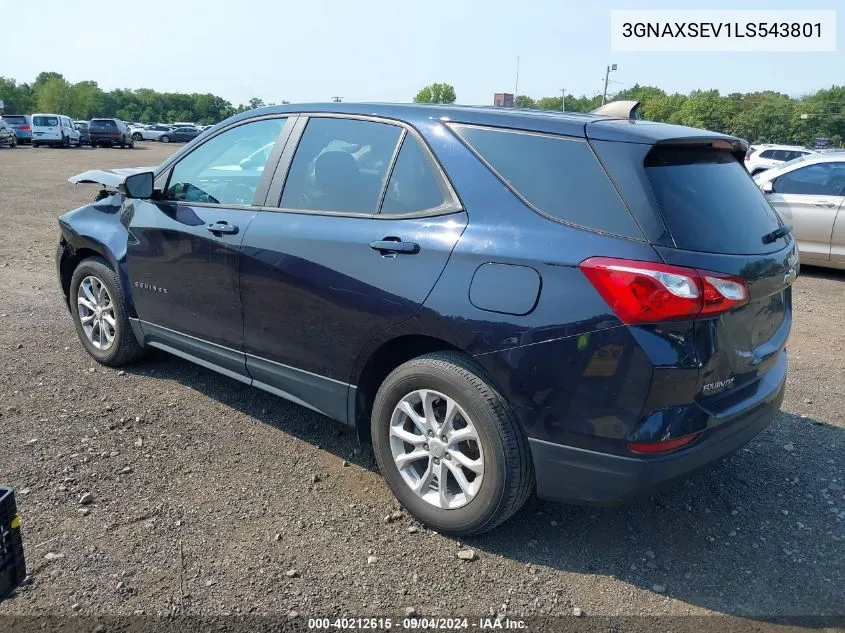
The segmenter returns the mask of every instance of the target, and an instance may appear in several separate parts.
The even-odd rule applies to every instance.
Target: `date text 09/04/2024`
[[[520,619],[485,617],[473,619],[463,617],[449,618],[442,618],[408,617],[400,619],[370,617],[372,618],[308,618],[308,630],[334,629],[341,630],[388,630],[394,628],[402,630],[456,630],[471,629],[488,630],[507,629],[511,630],[526,629],[527,625],[525,621]]]

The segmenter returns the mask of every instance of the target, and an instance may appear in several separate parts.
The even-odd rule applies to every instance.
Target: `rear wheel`
[[[383,476],[402,505],[420,521],[445,534],[470,535],[488,531],[508,519],[524,504],[534,487],[534,477],[527,440],[518,422],[503,397],[480,369],[465,356],[450,351],[418,357],[400,366],[385,379],[377,393],[373,407],[371,431],[374,451]]]
[[[125,302],[124,294],[117,275],[103,258],[94,257],[82,261],[75,270],[71,280],[69,296],[71,312],[78,335],[87,352],[99,363],[110,366],[121,366],[135,361],[142,355],[143,349],[136,339],[129,322]]]
[[[160,141],[164,143],[169,143],[170,141],[170,137],[167,135],[163,135],[160,137]]]
[[[32,146],[33,148],[37,148],[39,147],[39,143],[33,142],[32,141]]]
[[[142,135],[139,133],[137,132],[132,134],[132,136],[135,141],[139,141],[142,140]]]

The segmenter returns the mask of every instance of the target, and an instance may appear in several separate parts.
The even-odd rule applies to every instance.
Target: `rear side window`
[[[298,146],[288,173],[281,201],[282,208],[335,212],[376,213],[384,188],[388,170],[402,130],[397,126],[377,122],[351,119],[314,117],[309,120]]]
[[[446,195],[429,158],[417,139],[408,133],[404,140],[389,180],[381,211],[381,215],[405,214],[425,211],[444,205],[446,201]]]
[[[33,119],[33,124],[40,127],[50,127],[59,125],[59,121],[58,117],[52,116],[35,116]]]
[[[781,226],[777,215],[743,167],[729,152],[694,148],[658,148],[650,152],[646,159],[645,167],[655,198],[678,248],[686,250],[731,254],[757,254],[779,250],[784,246],[784,237],[766,246],[761,238]]]
[[[453,129],[464,142],[487,163],[505,184],[525,202],[542,214],[565,223],[618,235],[643,239],[642,234],[586,141],[555,136],[510,130],[462,125],[454,125]]]

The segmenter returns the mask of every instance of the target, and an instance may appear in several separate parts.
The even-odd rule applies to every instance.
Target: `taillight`
[[[746,154],[744,158],[744,159],[747,163],[750,159],[750,155]]]
[[[21,125],[20,124],[19,129],[24,131],[28,131],[31,129],[29,125]]]
[[[580,269],[623,323],[630,324],[683,320],[717,315],[747,303],[749,296],[748,287],[742,278],[689,268],[656,263],[601,257],[593,257],[581,262]]]
[[[699,432],[693,434],[657,442],[633,442],[629,444],[629,449],[633,452],[645,454],[658,454],[672,451],[692,443],[699,435]]]

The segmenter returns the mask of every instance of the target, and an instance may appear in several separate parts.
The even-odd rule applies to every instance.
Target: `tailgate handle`
[[[837,205],[836,204],[836,203],[828,201],[817,201],[813,203],[815,207],[831,208]]]

